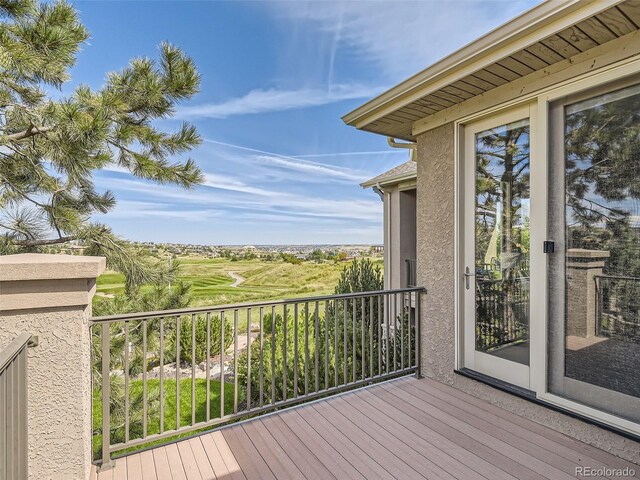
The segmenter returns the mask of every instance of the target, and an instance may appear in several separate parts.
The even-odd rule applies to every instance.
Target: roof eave
[[[547,34],[542,27],[546,26],[578,9],[583,8],[586,4],[580,0],[563,0],[561,1],[547,1],[537,6],[470,43],[422,71],[343,116],[342,120],[348,125],[361,128],[383,115],[379,112],[402,107],[406,103],[413,101],[411,97],[435,82],[453,76],[465,67],[479,62],[484,58],[499,51],[522,37],[538,34],[542,39]],[[594,2],[604,10],[624,0],[607,0],[600,2]]]
[[[411,173],[406,173],[398,175],[379,181],[375,180],[375,178],[364,182],[359,185],[364,189],[370,188],[376,186],[382,187],[407,181],[417,179],[417,175],[416,171]]]

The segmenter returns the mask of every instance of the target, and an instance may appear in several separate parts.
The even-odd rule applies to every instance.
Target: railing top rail
[[[210,306],[147,312],[111,315],[91,318],[90,321],[92,324],[112,321],[120,321],[144,319],[183,315],[232,310],[236,309],[283,305],[287,304],[346,299],[401,293],[426,292],[424,287],[407,288],[371,291],[331,295],[295,298],[254,302]]]
[[[607,275],[594,275],[594,278],[599,279],[599,278],[617,280],[640,281],[640,277],[623,276]]]
[[[17,337],[4,349],[0,353],[0,372],[4,371],[11,361],[13,361],[16,357],[28,344],[32,337],[31,333],[24,332]]]

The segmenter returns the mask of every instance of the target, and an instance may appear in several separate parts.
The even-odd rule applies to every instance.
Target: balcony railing
[[[28,476],[28,441],[27,408],[27,347],[35,344],[34,339],[29,333],[22,333],[0,353],[0,479],[26,480]]]
[[[490,351],[503,346],[529,340],[529,310],[530,306],[529,293],[529,277],[520,278],[509,281],[501,280],[494,280],[478,276],[476,286],[476,348],[480,351]]]
[[[94,449],[96,458],[106,465],[114,453],[229,422],[401,375],[418,372],[420,359],[419,324],[412,317],[419,318],[422,288],[402,289],[295,299],[288,300],[99,317],[91,319],[91,329],[94,372]]]
[[[596,287],[596,330],[598,335],[630,341],[640,342],[640,278],[636,277],[605,275],[599,275],[595,277]]]

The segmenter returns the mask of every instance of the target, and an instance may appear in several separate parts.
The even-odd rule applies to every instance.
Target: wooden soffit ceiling
[[[549,8],[547,3],[535,8],[492,32],[476,42],[491,42],[491,36],[499,37],[501,30],[516,30],[505,32],[502,39],[474,54],[475,45],[471,44],[417,75],[343,117],[345,123],[366,131],[408,140],[415,139],[415,123],[501,86],[538,72],[547,70],[580,54],[637,31],[640,27],[640,0],[612,1],[597,0],[593,2],[581,2],[569,1],[552,13],[536,20],[533,14],[538,9]],[[449,60],[453,63],[448,72],[444,67],[437,73],[437,66]],[[516,22],[521,22],[524,26],[518,31]],[[494,61],[501,51],[508,53]],[[465,59],[465,50],[469,50]],[[420,75],[425,79],[420,82]],[[526,29],[533,30],[527,34]]]

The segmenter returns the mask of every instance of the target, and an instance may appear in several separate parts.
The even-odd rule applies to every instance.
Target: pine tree
[[[135,58],[122,71],[108,74],[104,86],[96,90],[82,84],[64,98],[51,97],[47,91],[58,89],[70,78],[69,72],[83,43],[88,39],[88,32],[80,22],[74,8],[64,1],[40,4],[35,0],[0,0],[0,254],[42,250],[45,246],[77,241],[86,246],[85,254],[106,256],[110,266],[126,274],[128,287],[156,280],[162,269],[135,252],[106,226],[92,222],[91,215],[98,213],[106,213],[114,208],[116,201],[112,191],[98,192],[94,186],[93,172],[107,167],[123,169],[140,178],[189,188],[201,182],[202,173],[193,161],[173,162],[171,157],[188,152],[200,143],[201,139],[193,125],[183,124],[177,131],[168,133],[154,126],[155,120],[171,117],[178,102],[191,98],[199,90],[200,78],[193,61],[178,48],[168,43],[160,44],[159,60]]]

